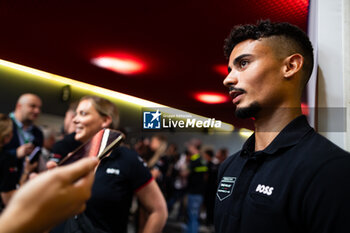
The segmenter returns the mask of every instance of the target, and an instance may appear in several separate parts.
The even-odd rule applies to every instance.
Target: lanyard
[[[16,125],[17,126],[17,130],[20,142],[21,145],[31,142],[32,142],[33,136],[29,133],[31,132],[24,132],[22,128],[23,128],[23,125],[20,125],[17,120],[16,120],[13,112],[11,113],[10,114],[10,118],[14,120],[13,121]]]

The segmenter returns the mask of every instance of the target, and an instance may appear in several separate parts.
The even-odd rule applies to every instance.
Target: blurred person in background
[[[152,156],[147,162],[148,166],[151,170],[151,172],[153,176],[156,180],[163,193],[164,193],[165,186],[164,182],[164,178],[168,168],[168,160],[169,160],[166,154],[167,146],[168,145],[167,140],[165,136],[161,134],[156,134],[151,137],[150,144],[150,148],[153,155]]]
[[[186,214],[184,210],[185,208],[185,202],[184,197],[186,196],[187,188],[187,183],[188,167],[190,155],[190,153],[186,150],[185,152],[180,155],[178,155],[178,157],[174,162],[174,167],[172,171],[173,182],[172,185],[172,194],[167,200],[167,205],[169,213],[173,212],[173,207],[175,203],[179,201],[180,203],[180,207],[177,213],[175,214],[176,220],[181,221],[179,220],[183,220],[186,218]]]
[[[43,133],[44,139],[43,143],[43,147],[41,148],[41,152],[38,163],[38,170],[39,172],[45,170],[46,170],[46,163],[51,159],[52,155],[52,150],[53,146],[56,142],[56,131],[51,127],[45,125],[40,127]]]
[[[174,190],[174,183],[176,175],[175,172],[175,164],[179,159],[180,154],[178,153],[177,146],[175,143],[170,143],[165,153],[165,160],[166,160],[163,164],[167,164],[166,169],[163,169],[163,176],[164,182],[163,180],[164,186],[164,194],[166,198],[168,201],[173,194]]]
[[[19,172],[18,163],[16,158],[3,149],[4,145],[5,145],[11,141],[13,134],[13,124],[11,119],[7,115],[0,113],[0,212],[7,205],[14,194],[19,187],[26,182],[30,172],[31,172],[37,167],[37,163],[30,164],[28,159],[25,160],[25,168],[21,175]]]
[[[75,132],[75,125],[73,121],[74,118],[76,113],[76,109],[78,105],[79,102],[77,101],[73,101],[75,102],[71,102],[65,114],[63,126],[62,131],[63,135],[67,135],[72,133]]]
[[[152,157],[152,152],[149,145],[150,143],[150,139],[146,137],[147,138],[138,138],[136,142],[133,147],[135,151],[139,154],[144,161],[150,160],[148,159]]]
[[[13,134],[12,132],[13,124],[11,120],[7,115],[0,113],[0,195],[0,213],[3,208],[7,205],[12,196],[16,190],[18,182],[18,173],[19,173],[17,165],[17,160],[10,154],[3,150],[3,146],[8,143],[9,143],[11,139]]]
[[[187,230],[188,233],[197,233],[199,226],[199,217],[204,194],[205,190],[205,174],[207,173],[208,169],[205,161],[202,157],[200,153],[201,146],[201,142],[197,139],[191,139],[187,144],[187,149],[189,153],[189,162],[186,176],[188,181],[187,192],[188,192],[187,210],[188,217]]]
[[[228,156],[228,150],[225,148],[220,148],[215,155],[214,161],[216,161],[213,163],[216,163],[220,165],[221,163],[225,161]]]
[[[167,147],[167,140],[165,136],[161,134],[156,134],[151,137],[149,144],[149,150],[145,150],[149,153],[144,154],[147,165],[150,170],[153,177],[156,181],[159,187],[164,195],[165,189],[165,174],[168,168],[168,160],[165,154]],[[148,212],[144,205],[139,202],[137,214],[137,232],[143,232],[149,216]],[[146,147],[148,145],[145,143]]]
[[[73,120],[76,114],[76,108],[79,102],[80,101],[73,101],[75,102],[71,102],[65,114],[63,125],[61,129],[61,136],[56,143],[52,146],[50,160],[51,160],[57,163],[63,159],[62,156],[63,156],[77,148],[81,144],[79,141],[75,140],[75,128],[76,126]]]
[[[33,122],[39,117],[41,110],[42,103],[41,99],[36,95],[31,93],[27,93],[20,96],[17,101],[14,112],[11,112],[9,115],[13,123],[13,136],[10,142],[4,146],[3,150],[10,154],[17,159],[17,164],[19,173],[18,182],[24,170],[25,156],[29,155],[33,150],[37,146],[42,148],[43,142],[43,134],[41,130]]]
[[[206,148],[208,149],[203,150],[203,156],[207,163],[208,171],[206,174],[206,183],[204,199],[204,203],[206,211],[206,217],[205,221],[207,226],[211,226],[213,224],[214,216],[215,197],[217,186],[217,179],[218,165],[213,162],[214,160],[214,150],[210,148]]]

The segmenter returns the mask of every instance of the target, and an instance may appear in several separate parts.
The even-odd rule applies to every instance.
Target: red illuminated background
[[[235,24],[254,23],[259,19],[269,19],[273,21],[286,21],[297,25],[307,31],[308,0],[224,0],[220,1],[198,0],[155,1],[29,1],[18,3],[0,3],[1,40],[0,47],[0,58],[24,65],[135,96],[156,102],[218,119],[244,127],[249,127],[249,122],[236,119],[233,113],[234,108],[222,83],[227,72],[225,59],[222,51],[223,41]],[[220,94],[211,98],[209,94]],[[112,63],[118,68],[111,68]],[[217,99],[219,103],[213,104]]]

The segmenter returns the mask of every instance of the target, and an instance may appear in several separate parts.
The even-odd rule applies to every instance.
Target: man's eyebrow
[[[233,66],[237,66],[237,65],[240,61],[241,60],[245,57],[250,56],[252,55],[250,54],[243,54],[235,58],[233,62]],[[229,65],[228,67],[228,72],[229,74],[232,70],[232,69]]]
[[[239,56],[234,59],[233,64],[235,67],[239,61],[243,58],[249,56],[251,56],[251,54],[243,54]]]

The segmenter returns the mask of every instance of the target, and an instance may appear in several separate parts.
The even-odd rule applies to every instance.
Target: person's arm
[[[153,179],[150,183],[146,184],[146,186],[141,188],[138,192],[137,190],[136,195],[144,208],[148,211],[149,215],[146,223],[144,229],[143,233],[157,233],[161,232],[164,226],[168,216],[168,213],[165,200],[156,182]]]
[[[30,173],[34,171],[34,168],[35,170],[38,164],[37,162],[36,162],[32,164],[30,162],[28,157],[25,158],[25,163],[23,173],[21,175],[19,182],[20,186],[24,185],[24,183],[26,183],[29,178]]]
[[[0,217],[0,233],[13,233],[28,232],[26,233],[42,232],[48,229],[63,220],[78,213],[82,212],[85,208],[85,203],[91,195],[91,189],[94,178],[94,170],[97,164],[97,158],[85,158],[70,165],[59,167],[43,173],[28,182],[20,188],[12,198],[9,204]]]

